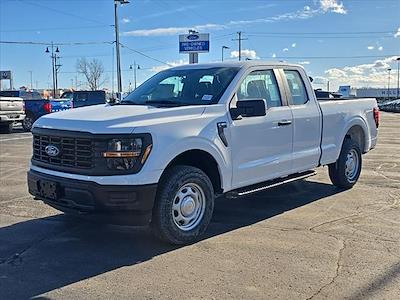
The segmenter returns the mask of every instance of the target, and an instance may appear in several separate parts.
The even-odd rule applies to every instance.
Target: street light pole
[[[53,92],[53,98],[54,98],[56,93],[55,80],[55,71],[54,54],[54,45],[52,41],[51,44],[51,52],[52,70],[52,74]],[[45,52],[50,54],[49,47],[47,47]]]
[[[133,65],[130,65],[130,69],[133,70],[133,74],[134,86],[134,91],[137,87],[137,70],[141,69],[140,68],[140,65],[136,64],[135,60]]]
[[[28,71],[30,74],[30,89],[34,90],[33,89],[33,71]]]
[[[224,50],[226,49],[230,49],[230,48],[226,46],[222,46],[221,60],[223,63],[224,59]]]
[[[119,34],[118,19],[118,3],[122,4],[126,4],[130,2],[126,0],[114,0],[114,5],[115,29],[116,47],[117,67],[117,72],[118,92],[118,99],[121,100],[122,96],[122,77],[121,71],[120,50]]]
[[[390,100],[390,74],[392,69],[390,68],[387,69],[388,73],[388,100]]]
[[[399,98],[400,94],[400,57],[399,57],[396,59],[398,63],[397,68],[397,98]]]

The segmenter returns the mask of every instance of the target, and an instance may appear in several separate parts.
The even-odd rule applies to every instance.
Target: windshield
[[[215,67],[217,68],[199,69],[168,70],[160,72],[145,82],[121,101],[121,104],[153,105],[198,105],[217,104],[222,95],[232,80],[238,72],[239,68],[229,67]]]

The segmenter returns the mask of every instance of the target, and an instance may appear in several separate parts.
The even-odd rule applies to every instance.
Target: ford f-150
[[[308,77],[301,66],[277,62],[247,61],[249,62],[202,64],[181,66],[162,71],[145,82],[119,103],[92,106],[46,115],[35,122],[33,128],[33,155],[28,176],[29,192],[37,198],[64,212],[105,219],[112,223],[128,222],[135,225],[150,224],[157,236],[166,241],[177,244],[193,242],[204,233],[212,217],[215,198],[220,195],[239,197],[314,175],[316,167],[328,165],[331,182],[341,188],[350,188],[359,180],[362,164],[362,155],[376,146],[380,114],[375,99],[343,99],[318,101]]]

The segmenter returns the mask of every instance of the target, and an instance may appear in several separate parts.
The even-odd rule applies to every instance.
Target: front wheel
[[[189,166],[176,166],[166,171],[161,180],[154,207],[151,226],[154,232],[160,239],[173,244],[186,244],[194,242],[198,237],[204,233],[208,226],[212,216],[214,205],[214,192],[212,184],[207,175],[201,170],[197,168]]]
[[[35,120],[34,119],[31,115],[26,115],[26,116],[22,122],[23,129],[27,132],[31,131],[32,127],[33,124]]]
[[[335,163],[329,165],[329,176],[333,184],[338,187],[343,188],[351,188],[358,180],[361,172],[362,164],[362,159],[361,152],[360,148],[357,143],[350,139],[346,139],[344,140],[340,155],[338,159]]]

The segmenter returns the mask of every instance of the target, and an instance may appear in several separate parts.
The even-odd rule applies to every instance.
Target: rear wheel
[[[23,129],[28,132],[31,131],[32,127],[33,124],[35,120],[34,119],[32,115],[26,115],[26,116],[22,122]]]
[[[7,122],[5,123],[0,123],[0,132],[3,133],[11,133],[13,128],[13,122]]]
[[[358,180],[361,172],[362,164],[362,159],[361,152],[360,148],[357,143],[350,139],[346,139],[344,140],[340,155],[338,159],[335,163],[329,165],[329,176],[331,180],[334,185],[343,188],[351,188]]]
[[[187,244],[195,241],[198,237],[204,233],[210,222],[212,216],[214,205],[214,193],[212,183],[206,174],[201,170],[197,168],[189,166],[176,166],[167,171],[163,176],[157,193],[157,197],[153,211],[152,221],[151,225],[154,232],[159,238],[173,244]]]

